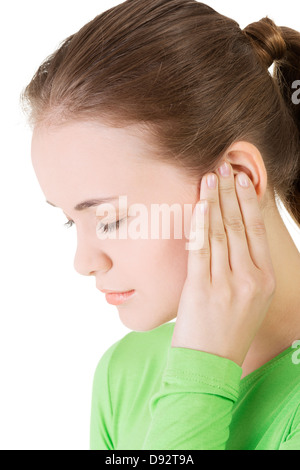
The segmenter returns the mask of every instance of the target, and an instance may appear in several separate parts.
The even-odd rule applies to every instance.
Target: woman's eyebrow
[[[103,198],[88,200],[78,204],[74,207],[74,210],[78,211],[82,211],[88,208],[96,206],[109,201],[117,200],[120,197],[118,196],[113,196],[111,197]],[[52,203],[48,201],[45,202],[55,207],[57,207]]]

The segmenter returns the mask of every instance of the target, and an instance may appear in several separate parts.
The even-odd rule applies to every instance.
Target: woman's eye
[[[121,220],[114,222],[110,224],[103,224],[99,223],[97,230],[99,230],[103,232],[104,233],[111,232],[118,229],[121,222],[126,219],[121,219]],[[63,225],[66,226],[67,228],[71,228],[74,224],[74,221],[70,220],[69,220]]]
[[[122,219],[120,220],[110,224],[105,224],[99,223],[97,227],[97,231],[101,231],[103,233],[111,232],[118,229],[121,222],[125,220],[126,219]]]

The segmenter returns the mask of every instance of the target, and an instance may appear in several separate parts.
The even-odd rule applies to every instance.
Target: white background
[[[76,244],[76,230],[63,227],[65,217],[62,212],[46,204],[32,167],[30,154],[31,132],[19,107],[19,95],[43,60],[57,48],[62,40],[75,32],[100,13],[120,3],[119,1],[94,1],[54,0],[47,2],[36,0],[1,2],[1,133],[1,171],[0,175],[1,233],[0,253],[1,271],[0,322],[0,449],[89,449],[90,408],[93,374],[99,360],[107,348],[130,331],[120,322],[117,308],[106,303],[104,296],[95,287],[95,278],[77,275],[73,267]],[[279,2],[264,0],[248,2],[216,0],[207,0],[206,3],[221,13],[236,20],[243,27],[267,15],[280,26],[288,26],[300,31],[300,9],[298,0]],[[296,244],[300,250],[299,231],[285,210],[281,208],[283,218]]]

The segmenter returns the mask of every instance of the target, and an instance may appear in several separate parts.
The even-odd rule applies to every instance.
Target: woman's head
[[[156,184],[165,184],[165,191],[156,193],[169,201],[196,202],[197,184],[204,174],[216,170],[227,151],[237,142],[248,142],[257,149],[256,160],[235,153],[236,170],[243,169],[254,180],[256,164],[266,173],[268,194],[273,198],[276,192],[296,222],[300,224],[300,106],[292,97],[295,92],[293,85],[300,75],[300,34],[288,28],[277,27],[268,17],[250,25],[242,31],[235,21],[220,14],[206,5],[192,0],[128,0],[98,16],[64,41],[58,49],[43,62],[22,95],[23,107],[29,111],[29,121],[34,128],[33,145],[33,158],[39,181],[48,199],[66,211],[79,201],[78,196],[111,194],[124,184],[118,195],[138,186],[132,202],[140,189],[149,189],[154,203]],[[133,255],[128,268],[124,267],[113,276],[99,276],[99,287],[108,289],[134,288],[128,275],[132,271]],[[99,162],[82,153],[72,158],[72,151],[82,137],[86,145],[88,137],[99,147]],[[178,275],[178,284],[184,280],[186,252],[180,258],[176,258],[161,275],[169,287],[167,276],[176,268],[182,270]],[[151,255],[152,264],[156,262],[158,271],[164,270],[163,250]],[[76,178],[69,183],[77,192],[63,185],[69,174]],[[169,240],[162,250],[179,248]],[[267,69],[275,59],[274,78]],[[95,271],[90,267],[77,267],[82,272]],[[134,155],[130,155],[130,141],[136,148]],[[61,173],[50,170],[52,162]],[[52,174],[54,178],[45,180],[45,174]],[[113,177],[117,168],[117,185]],[[83,217],[80,222],[83,231],[83,220],[91,220]],[[183,192],[176,192],[177,183]],[[135,258],[140,267],[143,260]],[[82,233],[78,228],[78,243]],[[86,167],[93,161],[90,172]],[[144,150],[138,153],[139,143]],[[109,141],[112,147],[105,151]],[[44,164],[48,171],[41,170]],[[267,198],[262,198],[262,207]],[[116,161],[110,155],[117,155]]]
[[[181,210],[170,216],[170,232],[164,239],[160,235],[151,237],[151,211],[155,204],[170,207],[177,205],[181,208],[199,200],[198,185],[193,183],[179,170],[172,166],[151,160],[152,149],[145,138],[145,131],[136,126],[124,128],[110,128],[100,123],[79,121],[66,124],[55,129],[44,127],[34,129],[32,143],[32,161],[37,176],[48,202],[63,210],[67,218],[75,222],[77,233],[77,248],[73,265],[77,272],[85,276],[94,275],[97,289],[124,292],[134,289],[136,295],[118,307],[121,321],[129,328],[137,331],[150,330],[176,317],[180,296],[187,273],[187,252],[184,237],[174,237],[174,231],[184,233],[184,223],[190,225],[191,213],[186,221],[177,217]],[[101,224],[112,224],[111,238],[99,239]],[[104,204],[96,202],[90,208],[85,204],[82,211],[74,208],[86,201],[116,197]],[[98,210],[106,208],[108,202],[114,208],[104,223],[104,217],[98,217]],[[130,211],[138,203],[145,211],[134,215]],[[126,196],[127,208],[121,204],[120,198]],[[121,220],[119,230],[115,230],[114,224]],[[137,224],[133,238],[132,233],[133,224]],[[128,228],[123,232],[125,222]],[[122,239],[121,230],[126,237]]]

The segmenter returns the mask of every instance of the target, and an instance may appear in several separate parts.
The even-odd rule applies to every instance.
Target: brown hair
[[[289,28],[276,26],[272,20],[266,17],[242,30],[235,21],[218,13],[210,7],[194,0],[128,0],[97,16],[78,31],[64,40],[56,51],[44,60],[21,95],[21,102],[32,126],[40,124],[61,125],[65,122],[78,119],[101,120],[116,127],[139,124],[154,136],[153,157],[184,168],[192,177],[216,170],[224,152],[236,141],[245,140],[255,145],[262,154],[268,177],[268,187],[277,194],[296,223],[300,225],[300,106],[292,98],[295,93],[293,85],[300,76],[300,33]],[[275,60],[273,77],[268,69]]]

